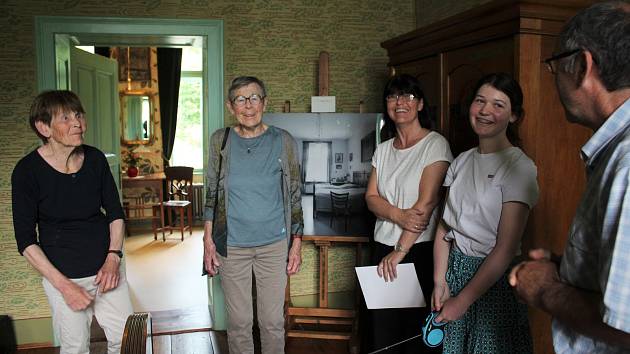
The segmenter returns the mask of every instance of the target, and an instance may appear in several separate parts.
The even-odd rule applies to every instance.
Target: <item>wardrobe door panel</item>
[[[397,67],[397,73],[404,73],[409,74],[415,77],[420,81],[426,100],[424,105],[428,105],[429,121],[425,122],[421,122],[423,127],[434,130],[441,131],[440,88],[440,64],[439,55],[428,57]]]
[[[451,144],[451,148],[454,156],[477,145],[477,138],[470,126],[468,112],[473,93],[474,86],[479,79],[487,74],[495,72],[504,72],[514,74],[514,44],[512,38],[494,41],[447,52],[444,55],[444,66],[445,84],[443,88],[445,100],[442,109],[445,114],[444,131]]]

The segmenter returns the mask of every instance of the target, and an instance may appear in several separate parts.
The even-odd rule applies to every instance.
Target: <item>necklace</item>
[[[251,138],[242,138],[242,140],[243,144],[246,149],[247,154],[250,154],[251,152],[256,150],[261,143],[263,139],[262,135],[257,137]]]
[[[251,137],[244,136],[242,127],[240,130],[241,134],[236,133],[239,136],[241,144],[240,144],[245,150],[247,154],[250,154],[256,150],[262,142],[264,138],[265,134],[267,130],[266,127],[263,127],[263,131],[259,135]]]
[[[238,136],[238,146],[244,151],[248,154],[251,154],[256,152],[258,148],[262,145],[264,140],[265,140],[266,134],[264,133],[258,136],[249,138]]]

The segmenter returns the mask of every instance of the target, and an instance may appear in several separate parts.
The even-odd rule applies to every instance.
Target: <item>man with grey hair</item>
[[[531,260],[517,265],[510,274],[510,282],[520,297],[529,304],[549,313],[554,319],[552,328],[554,348],[557,353],[628,353],[630,349],[630,62],[630,4],[626,1],[609,1],[595,4],[580,12],[567,23],[559,37],[556,54],[545,61],[549,70],[555,75],[555,83],[568,120],[592,129],[594,133],[580,151],[586,166],[587,184],[570,229],[569,238],[562,259],[557,262],[552,261],[549,251],[540,249],[530,251]]]

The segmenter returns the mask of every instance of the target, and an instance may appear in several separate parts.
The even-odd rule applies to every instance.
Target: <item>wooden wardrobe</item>
[[[547,71],[542,61],[552,55],[557,35],[566,21],[579,10],[589,5],[593,1],[561,0],[533,1],[497,0],[381,43],[388,53],[390,70],[396,73],[407,73],[418,77],[422,83],[431,112],[432,126],[449,140],[454,156],[476,145],[477,141],[468,121],[468,98],[476,81],[485,74],[500,71],[510,73],[520,82],[524,92],[525,117],[519,129],[523,149],[534,161],[537,167],[540,192],[538,204],[533,208],[523,242],[523,253],[534,247],[548,248],[559,254],[563,251],[571,222],[585,184],[584,165],[580,158],[580,148],[593,133],[582,126],[567,123],[554,83],[553,75]],[[550,317],[541,311],[530,309],[530,321],[535,353],[553,353],[550,324]]]

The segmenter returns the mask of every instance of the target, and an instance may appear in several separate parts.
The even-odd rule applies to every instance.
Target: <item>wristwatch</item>
[[[120,260],[121,259],[123,258],[123,254],[122,250],[108,250],[107,253],[110,254],[108,253],[113,253],[119,256]]]
[[[401,243],[399,242],[397,242],[394,248],[395,251],[401,252],[407,254],[409,250],[403,247]]]

